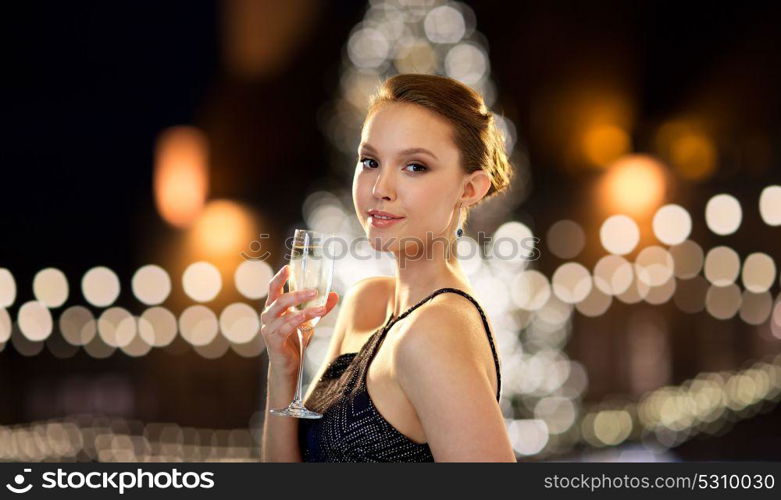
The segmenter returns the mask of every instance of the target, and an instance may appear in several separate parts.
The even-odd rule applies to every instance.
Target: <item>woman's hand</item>
[[[277,374],[295,376],[300,362],[299,357],[299,346],[298,335],[293,335],[297,327],[315,317],[322,317],[329,313],[338,302],[339,297],[336,292],[330,292],[325,305],[321,307],[312,307],[299,311],[294,308],[295,305],[313,300],[316,296],[316,290],[304,290],[284,293],[284,285],[289,276],[289,266],[285,264],[269,282],[269,288],[264,309],[260,316],[261,326],[261,332],[268,352],[271,369]],[[304,341],[306,345],[311,337],[313,330],[310,329]]]

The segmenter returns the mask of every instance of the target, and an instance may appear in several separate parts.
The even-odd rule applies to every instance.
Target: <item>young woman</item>
[[[312,317],[327,315],[340,298],[332,291],[325,307],[296,313],[291,306],[312,299],[301,292],[283,293],[289,270],[284,266],[271,281],[260,327],[269,355],[267,411],[263,429],[262,460],[268,461],[515,461],[498,402],[501,388],[500,366],[489,323],[472,290],[453,249],[469,208],[509,186],[511,171],[493,117],[477,92],[454,80],[433,75],[405,74],[388,79],[371,101],[362,132],[353,184],[355,211],[373,248],[392,252],[396,260],[395,277],[371,277],[354,284],[343,299],[327,355],[304,400],[307,407],[324,415],[322,419],[310,420],[272,416],[268,408],[285,407],[293,397],[299,360],[295,326]]]

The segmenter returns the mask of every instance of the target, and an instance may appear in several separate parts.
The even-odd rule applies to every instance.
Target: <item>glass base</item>
[[[275,415],[309,419],[317,419],[322,418],[322,414],[309,410],[303,406],[303,404],[299,401],[293,401],[287,408],[281,409],[271,409],[270,413]]]

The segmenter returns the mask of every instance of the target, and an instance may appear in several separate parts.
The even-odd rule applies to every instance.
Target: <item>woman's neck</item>
[[[461,289],[468,292],[469,284],[457,258],[453,255],[449,260],[441,256],[430,259],[423,258],[417,259],[400,259],[396,256],[395,286],[393,292],[393,301],[389,306],[389,313],[395,318],[428,296],[437,289],[448,287]]]

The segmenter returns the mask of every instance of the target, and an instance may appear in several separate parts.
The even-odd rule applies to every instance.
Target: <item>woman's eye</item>
[[[379,165],[377,161],[371,158],[360,158],[359,161],[365,168],[369,168],[373,169],[378,167]],[[423,165],[416,163],[409,163],[405,168],[413,167],[413,169],[408,171],[417,173],[422,172],[429,169]]]
[[[377,167],[377,162],[374,160],[370,158],[361,158],[359,163],[362,163],[364,167],[371,168],[373,168]]]
[[[420,170],[411,170],[414,172],[422,172],[428,169],[424,166],[420,164],[414,163],[410,163],[404,168],[411,167],[416,167]]]

